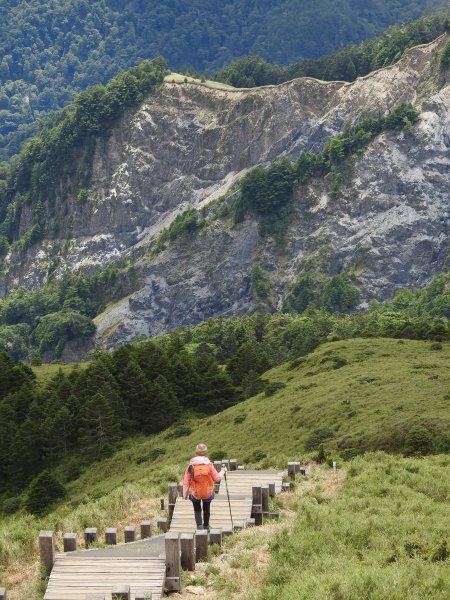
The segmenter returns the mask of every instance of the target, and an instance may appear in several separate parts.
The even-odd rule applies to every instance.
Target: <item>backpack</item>
[[[210,464],[199,464],[199,465],[190,466],[189,470],[194,482],[195,496],[197,499],[201,499],[203,500],[208,498],[212,495],[213,491],[213,483],[212,478],[210,474]]]

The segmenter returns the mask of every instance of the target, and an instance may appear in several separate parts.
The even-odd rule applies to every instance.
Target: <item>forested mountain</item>
[[[275,2],[267,0],[191,1],[173,0],[162,2],[134,0],[61,0],[21,2],[17,0],[5,0],[0,7],[0,160],[17,153],[23,140],[37,131],[36,118],[63,106],[77,92],[95,83],[104,83],[120,70],[134,66],[144,59],[162,55],[173,69],[188,65],[203,71],[212,71],[243,55],[256,54],[271,62],[288,63],[303,58],[314,58],[378,34],[388,26],[419,17],[424,11],[447,4],[447,0],[363,0],[279,0]]]

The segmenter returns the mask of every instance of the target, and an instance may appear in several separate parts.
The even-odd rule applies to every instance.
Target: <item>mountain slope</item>
[[[126,258],[133,263],[134,291],[97,318],[98,344],[109,347],[145,335],[154,335],[184,324],[195,324],[211,316],[250,313],[260,304],[252,274],[255,265],[262,269],[271,293],[264,301],[266,311],[280,306],[300,272],[318,272],[327,275],[349,272],[360,289],[362,303],[389,298],[399,287],[421,287],[445,266],[448,249],[448,189],[449,89],[445,73],[440,71],[439,56],[447,38],[441,37],[436,42],[410,50],[400,63],[349,83],[299,79],[277,86],[246,90],[219,90],[200,84],[171,83],[170,77],[159,92],[149,97],[136,111],[128,111],[110,133],[96,139],[89,189],[80,190],[76,176],[62,174],[56,186],[48,189],[43,207],[45,218],[44,240],[25,251],[14,245],[5,260],[0,290],[3,295],[19,283],[33,288],[68,271],[92,272],[104,268],[118,258]],[[317,179],[297,189],[283,245],[263,233],[254,215],[235,225],[225,208],[234,195],[213,206],[206,206],[226,192],[253,166],[271,163],[279,157],[296,158],[302,150],[319,151],[326,140],[365,113],[385,113],[401,101],[412,102],[422,111],[420,123],[408,130],[379,135],[366,150],[352,160],[336,193],[333,178]],[[203,207],[207,223],[164,245],[155,245],[158,235],[183,209]],[[27,235],[36,219],[36,209],[17,194],[14,200],[19,236]],[[78,172],[86,169],[80,161]]]

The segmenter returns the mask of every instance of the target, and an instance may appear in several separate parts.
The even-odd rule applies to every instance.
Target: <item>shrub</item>
[[[347,461],[351,460],[357,457],[359,453],[358,449],[354,448],[344,448],[340,453],[342,460]]]
[[[65,487],[53,476],[49,470],[43,470],[30,484],[25,504],[25,508],[31,513],[39,515],[45,513],[51,504],[58,499],[64,497],[65,493]]]
[[[189,436],[192,432],[192,428],[188,426],[184,425],[182,425],[177,427],[166,435],[166,439],[174,439],[182,437]]]
[[[438,342],[434,342],[430,345],[430,349],[434,351],[439,351],[443,349],[442,343]]]
[[[431,453],[433,449],[433,437],[430,431],[421,425],[413,425],[411,428],[405,438],[404,451],[405,455],[422,455]]]
[[[238,415],[234,418],[234,422],[235,424],[239,424],[241,423],[245,420],[247,415],[245,414],[240,414],[242,415]]]
[[[259,462],[266,458],[267,454],[261,450],[256,450],[247,458],[246,462],[254,463]]]
[[[155,448],[151,450],[148,455],[148,460],[153,462],[154,461],[160,456],[161,456],[167,453],[166,452],[165,448]]]
[[[320,444],[318,450],[318,452],[316,456],[316,462],[320,464],[321,464],[327,461],[327,456],[325,452],[324,445],[322,444]]]
[[[310,434],[305,443],[305,449],[309,451],[310,450],[314,450],[318,449],[321,444],[326,440],[331,438],[334,436],[334,432],[329,428],[324,427],[315,430]]]
[[[22,505],[22,501],[20,497],[11,497],[3,501],[2,506],[2,512],[7,515],[13,514],[19,511]]]
[[[209,453],[209,457],[212,462],[216,461],[220,461],[226,456],[226,452],[220,449],[219,450],[215,450]]]
[[[265,396],[268,397],[273,395],[278,391],[285,388],[286,386],[287,385],[281,382],[268,382],[265,386]]]

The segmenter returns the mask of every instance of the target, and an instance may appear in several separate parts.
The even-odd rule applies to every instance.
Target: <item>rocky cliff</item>
[[[131,258],[140,275],[139,288],[97,317],[97,344],[107,348],[143,335],[154,335],[184,324],[195,324],[211,316],[250,313],[258,304],[251,274],[255,264],[264,270],[273,290],[267,309],[278,307],[298,274],[313,265],[330,275],[347,271],[361,290],[362,308],[372,299],[385,300],[401,287],[421,287],[445,267],[449,246],[450,132],[450,82],[439,70],[439,53],[446,40],[442,37],[431,44],[410,50],[399,63],[351,83],[299,79],[277,86],[245,90],[217,89],[207,85],[166,82],[160,91],[131,113],[126,114],[108,137],[98,138],[93,161],[93,173],[87,202],[81,205],[74,194],[64,198],[66,181],[60,182],[60,201],[50,209],[46,239],[23,256],[9,255],[5,262],[0,291],[3,295],[17,283],[33,287],[43,284],[51,264],[56,276],[66,272],[99,270],[119,257]],[[380,135],[356,161],[337,198],[330,196],[327,181],[319,180],[296,193],[295,210],[283,248],[269,237],[260,237],[257,221],[250,218],[235,226],[230,219],[213,219],[214,209],[205,210],[208,223],[195,237],[176,241],[156,256],[147,251],[148,243],[184,209],[205,207],[232,187],[246,171],[259,164],[266,165],[282,155],[293,159],[303,150],[319,151],[325,141],[363,113],[384,113],[401,101],[414,103],[421,112],[421,122],[410,131]],[[33,216],[24,209],[20,226],[24,232]]]

